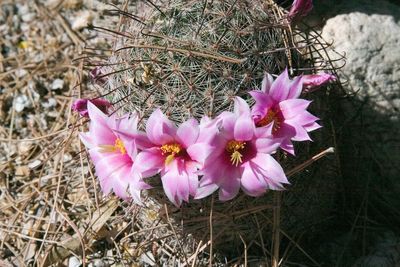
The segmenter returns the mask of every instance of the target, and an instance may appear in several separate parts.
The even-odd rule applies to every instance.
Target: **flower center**
[[[246,146],[246,142],[240,141],[232,140],[228,142],[225,149],[230,155],[230,160],[232,164],[233,165],[237,167],[243,160],[243,150],[244,150]]]
[[[102,153],[119,152],[123,155],[126,154],[126,150],[123,143],[121,139],[117,138],[115,141],[114,145],[99,145],[100,150],[98,150]]]
[[[176,143],[169,143],[171,144],[166,144],[161,146],[161,151],[162,155],[166,155],[165,163],[166,165],[172,162],[176,156],[183,152],[182,146],[180,144]]]
[[[255,123],[257,127],[262,127],[267,125],[271,123],[272,122],[273,123],[272,134],[274,134],[278,131],[281,126],[282,120],[280,116],[279,117],[280,113],[278,110],[273,109],[269,109],[267,113],[262,119]]]

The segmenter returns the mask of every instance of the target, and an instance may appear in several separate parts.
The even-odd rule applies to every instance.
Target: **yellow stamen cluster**
[[[272,133],[274,133],[280,128],[281,124],[281,122],[278,116],[278,112],[274,112],[276,111],[270,109],[267,113],[261,120],[256,123],[256,126],[260,127],[265,126],[273,122],[273,126]]]
[[[165,160],[165,164],[169,164],[170,163],[174,160],[175,156],[179,154],[182,150],[182,148],[180,144],[176,143],[170,143],[172,144],[168,144],[162,145],[160,149],[161,149],[162,155],[168,155]]]
[[[115,149],[120,151],[120,153],[124,155],[125,153],[126,155],[126,150],[123,143],[121,139],[118,138],[115,140],[115,144],[114,145]]]
[[[245,149],[246,143],[247,142],[242,141],[230,140],[226,146],[226,151],[230,153],[231,155],[231,163],[237,167],[241,162],[242,164],[242,160],[243,154],[242,156],[241,151]]]
[[[99,145],[100,150],[98,150],[102,153],[118,152],[119,151],[122,155],[126,154],[126,150],[123,143],[121,139],[117,138],[115,141],[114,145]]]

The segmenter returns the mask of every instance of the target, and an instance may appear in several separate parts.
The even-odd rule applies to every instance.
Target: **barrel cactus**
[[[323,52],[326,46],[317,35],[305,34],[293,28],[287,11],[272,0],[238,0],[188,1],[174,0],[166,3],[146,1],[138,4],[134,10],[114,8],[110,12],[122,15],[118,28],[106,29],[113,38],[111,55],[95,62],[87,61],[88,69],[93,69],[93,62],[96,67],[91,73],[96,89],[113,104],[115,112],[138,112],[140,119],[139,128],[144,129],[146,121],[155,109],[159,108],[173,121],[178,124],[189,118],[214,117],[223,111],[232,109],[234,96],[239,96],[250,102],[249,91],[260,87],[265,72],[277,74],[288,68],[291,75],[314,73],[321,70],[332,70],[329,60],[325,58]],[[136,207],[140,225],[152,227],[156,218],[167,219],[168,223],[175,222],[174,238],[169,239],[171,247],[179,244],[175,237],[183,238],[187,246],[182,253],[198,253],[196,240],[210,237],[210,219],[215,233],[213,241],[226,254],[237,258],[236,247],[247,244],[256,248],[253,253],[266,253],[262,239],[270,237],[272,227],[276,227],[272,220],[273,204],[281,206],[280,196],[274,199],[268,194],[261,198],[242,196],[228,203],[223,203],[208,199],[192,202],[182,207],[182,212],[176,214],[173,208],[167,209],[162,195],[153,190],[149,192],[144,204],[148,209]],[[289,196],[282,205],[288,212],[282,215],[285,220],[282,225],[293,232],[303,231],[305,227],[299,227],[299,221],[311,224],[327,215],[331,202],[328,196],[318,200],[326,211],[309,209],[310,201],[320,197],[319,192],[333,191],[334,183],[313,183],[308,178],[303,185],[296,185],[300,193]],[[277,157],[286,170],[294,167],[311,156],[321,148],[303,145],[298,158],[294,160],[281,153]],[[327,102],[325,93],[315,97],[315,108],[324,113]],[[299,202],[298,197],[308,190],[310,184],[314,185],[311,196]],[[160,235],[172,230],[160,229]],[[214,213],[214,220],[209,216]]]

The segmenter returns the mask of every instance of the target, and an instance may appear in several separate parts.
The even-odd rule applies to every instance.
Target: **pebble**
[[[16,97],[15,101],[14,108],[16,112],[20,112],[24,110],[25,108],[30,106],[31,105],[29,100],[27,96],[25,95],[20,95]]]
[[[42,163],[42,161],[40,160],[34,160],[34,161],[28,164],[28,167],[31,169],[35,169],[39,167]]]
[[[64,85],[64,81],[61,79],[56,79],[52,82],[51,87],[51,89],[54,90],[58,90],[62,89]]]
[[[74,257],[70,257],[68,263],[68,267],[79,267],[81,264],[78,258],[73,256]]]

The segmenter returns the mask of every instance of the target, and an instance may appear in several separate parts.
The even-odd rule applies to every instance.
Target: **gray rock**
[[[379,112],[389,115],[394,114],[398,114],[400,107],[400,51],[399,47],[400,43],[400,24],[390,15],[370,15],[357,12],[339,15],[328,20],[322,31],[323,37],[328,41],[334,40],[334,47],[337,52],[346,54],[347,63],[343,69],[344,74],[348,79],[350,87],[357,91],[360,97],[368,97]],[[400,14],[400,7],[397,12]]]

